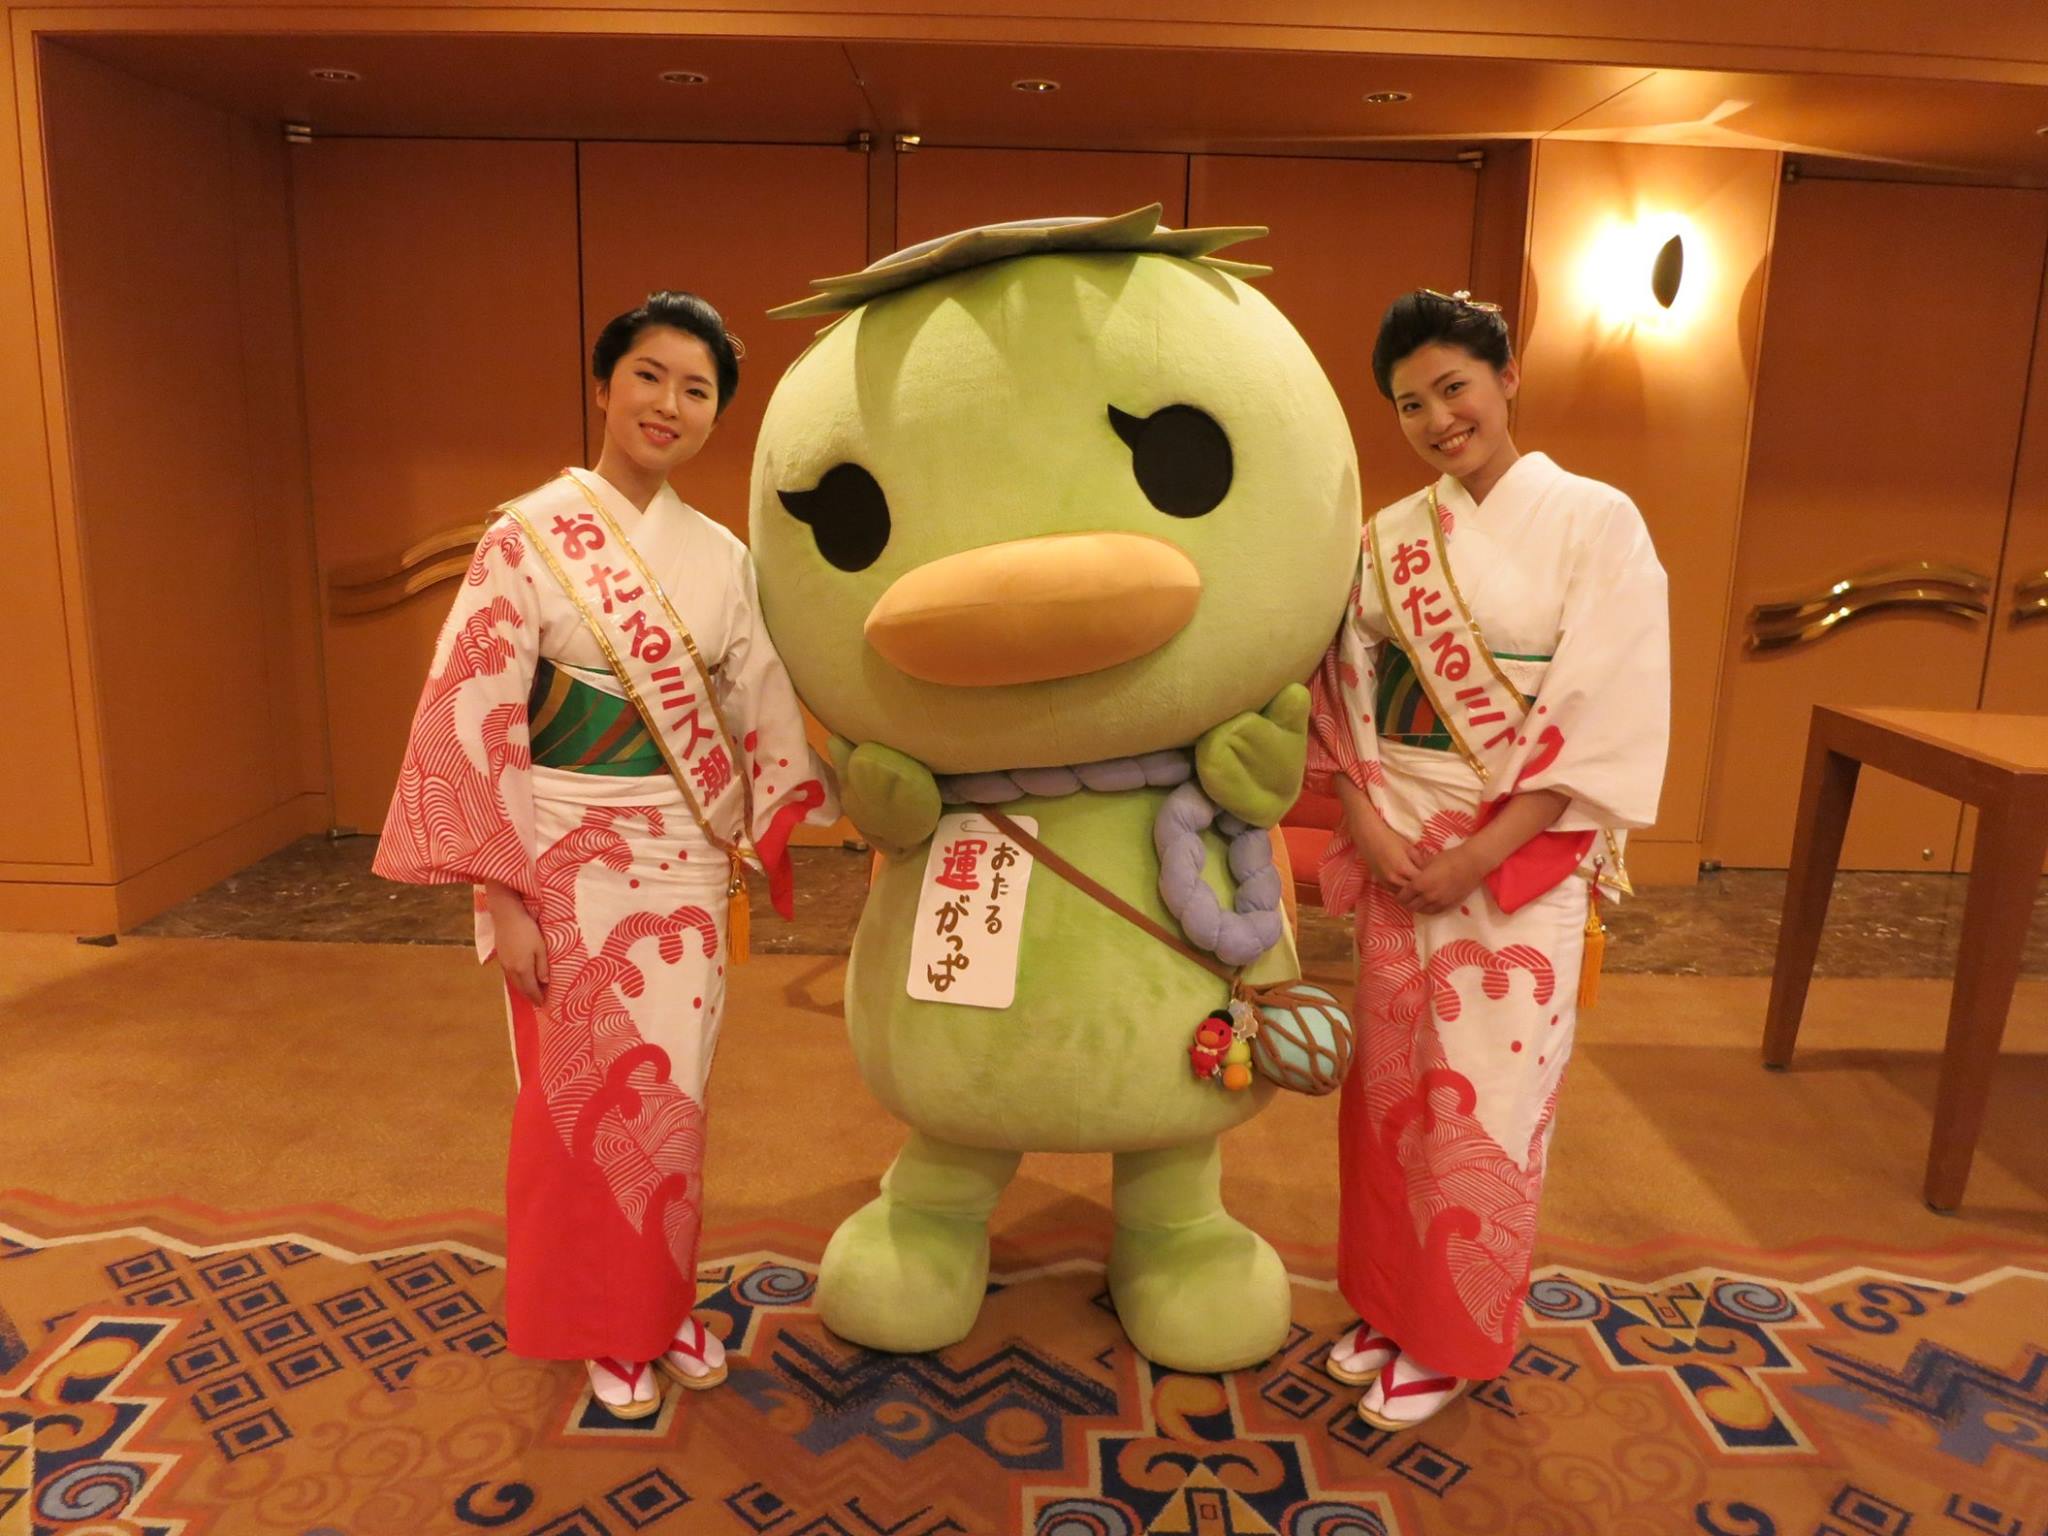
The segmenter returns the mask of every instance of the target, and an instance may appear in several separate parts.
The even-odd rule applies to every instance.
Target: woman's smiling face
[[[1394,403],[1404,435],[1425,464],[1465,481],[1478,474],[1509,443],[1508,406],[1519,385],[1518,367],[1513,361],[1500,370],[1456,345],[1430,342],[1402,359],[1389,371]]]
[[[708,349],[699,338],[666,325],[649,325],[632,342],[606,382],[597,385],[597,403],[606,416],[606,435],[635,465],[664,477],[701,450],[718,414],[716,367]]]

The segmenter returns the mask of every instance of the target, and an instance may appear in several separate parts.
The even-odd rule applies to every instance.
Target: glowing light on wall
[[[1612,219],[1599,228],[1588,245],[1580,273],[1582,301],[1604,328],[1648,335],[1675,335],[1687,329],[1700,313],[1713,280],[1711,253],[1693,222],[1678,214],[1648,214],[1632,220]]]

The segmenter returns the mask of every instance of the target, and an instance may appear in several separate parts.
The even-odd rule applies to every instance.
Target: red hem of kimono
[[[514,1110],[506,1180],[507,1260],[505,1303],[509,1347],[520,1356],[548,1359],[587,1359],[605,1356],[633,1362],[651,1360],[665,1352],[695,1301],[695,1250],[681,1269],[668,1243],[657,1193],[640,1232],[632,1230],[597,1165],[574,1157],[550,1120],[540,1084],[537,1007],[515,989],[509,989],[521,1085]]]
[[[1417,1236],[1406,1198],[1406,1176],[1394,1149],[1380,1145],[1368,1123],[1362,1075],[1355,1064],[1341,1088],[1339,1114],[1340,1200],[1337,1284],[1354,1311],[1427,1367],[1469,1380],[1490,1380],[1506,1371],[1518,1350],[1519,1330],[1505,1342],[1484,1332],[1458,1302],[1447,1250],[1452,1240],[1476,1235],[1478,1218],[1462,1212],[1433,1223],[1425,1243]],[[1431,1305],[1430,1297],[1447,1298],[1444,1305]],[[1443,1083],[1435,1091],[1454,1090],[1455,1084]],[[1526,1269],[1520,1287],[1526,1291]]]

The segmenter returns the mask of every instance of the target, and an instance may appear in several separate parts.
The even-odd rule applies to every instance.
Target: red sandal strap
[[[1383,1399],[1388,1400],[1437,1392],[1454,1391],[1460,1384],[1460,1378],[1448,1376],[1422,1378],[1404,1383],[1394,1381],[1393,1377],[1400,1363],[1398,1359],[1381,1378]]]
[[[593,1357],[591,1363],[605,1370],[631,1389],[637,1388],[638,1383],[646,1368],[646,1362],[628,1364],[613,1357]]]
[[[690,1329],[695,1337],[687,1343],[680,1329],[672,1340],[671,1352],[686,1355],[702,1363],[708,1364],[705,1353],[708,1334],[703,1324],[691,1314],[684,1321],[683,1327]]]
[[[1378,1348],[1397,1349],[1398,1347],[1393,1339],[1386,1335],[1368,1332],[1368,1325],[1361,1323],[1355,1330],[1350,1348],[1352,1353],[1361,1353]]]

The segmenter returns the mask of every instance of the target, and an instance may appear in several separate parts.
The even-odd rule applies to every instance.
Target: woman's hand
[[[1393,893],[1403,905],[1418,913],[1434,915],[1447,911],[1465,901],[1478,886],[1492,867],[1469,843],[1462,843],[1439,851],[1421,862],[1419,870]]]
[[[1408,842],[1386,824],[1365,793],[1347,779],[1340,776],[1333,783],[1343,810],[1346,830],[1357,854],[1374,881],[1397,890],[1413,879],[1421,867]]]
[[[486,900],[495,939],[496,958],[507,981],[532,1002],[543,1005],[548,976],[545,941],[539,925],[517,892],[500,882],[486,884]]]
[[[1537,790],[1518,793],[1507,798],[1487,824],[1462,842],[1418,860],[1418,872],[1404,885],[1395,887],[1394,895],[1407,907],[1420,914],[1437,915],[1463,903],[1494,869],[1528,840],[1554,823],[1569,805],[1568,797],[1559,791]]]
[[[1399,894],[1416,878],[1424,866],[1411,845],[1375,815],[1368,824],[1351,826],[1352,840],[1373,879]]]

